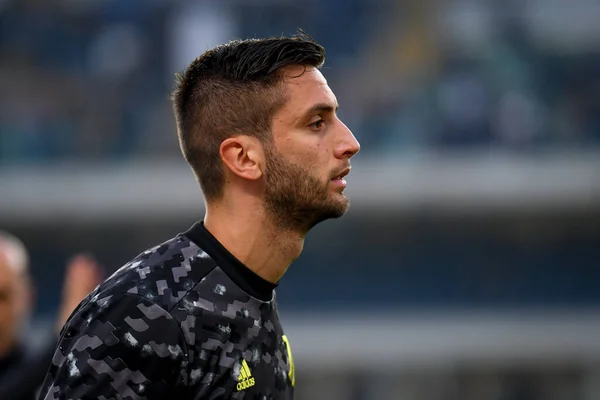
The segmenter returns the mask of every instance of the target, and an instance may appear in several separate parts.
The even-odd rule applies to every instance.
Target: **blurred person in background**
[[[178,80],[173,99],[181,150],[200,183],[206,206],[206,216],[187,231],[140,254],[110,277],[83,301],[66,324],[39,399],[92,399],[103,398],[154,399],[221,399],[242,398],[284,400],[293,399],[295,372],[290,343],[280,324],[274,291],[282,275],[302,251],[306,234],[317,224],[327,219],[341,217],[349,207],[344,177],[350,172],[350,160],[361,148],[352,133],[337,116],[337,100],[320,71],[325,57],[325,49],[303,33],[295,37],[235,41],[209,50],[193,61]]]
[[[84,255],[77,255],[69,262],[64,280],[62,299],[53,331],[56,336],[48,338],[47,344],[38,349],[32,349],[24,330],[34,303],[34,290],[29,271],[29,257],[25,246],[19,239],[7,232],[0,231],[0,400],[30,400],[34,399],[48,369],[60,330],[70,314],[80,301],[100,283],[100,269],[91,257]]]

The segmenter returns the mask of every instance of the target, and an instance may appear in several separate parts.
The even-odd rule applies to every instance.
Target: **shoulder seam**
[[[213,259],[211,258],[213,265],[206,269],[203,274],[201,274],[199,279],[197,281],[194,286],[187,291],[185,293],[171,308],[167,310],[171,314],[172,310],[176,308],[189,293],[195,289],[208,274],[214,270],[217,266]]]

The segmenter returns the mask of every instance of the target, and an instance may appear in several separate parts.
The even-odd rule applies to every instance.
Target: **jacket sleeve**
[[[179,325],[166,310],[140,296],[127,294],[118,298],[93,299],[78,309],[64,327],[38,399],[53,400],[79,399],[84,400],[117,398],[127,400],[177,398],[177,393],[183,391],[186,384],[187,348]]]

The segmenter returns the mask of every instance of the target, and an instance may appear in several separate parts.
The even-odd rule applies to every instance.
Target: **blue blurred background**
[[[303,254],[286,274],[278,289],[280,308],[298,365],[298,399],[517,400],[590,400],[600,398],[600,38],[600,2],[593,0],[319,0],[220,0],[2,0],[0,10],[0,227],[18,235],[29,247],[39,297],[34,320],[41,328],[56,313],[65,262],[78,250],[90,251],[111,272],[145,249],[185,229],[203,216],[201,193],[180,155],[168,97],[176,74],[205,49],[232,39],[291,34],[300,26],[328,49],[324,73],[341,104],[340,115],[363,145],[348,179],[352,210],[345,218],[320,225],[309,235]]]

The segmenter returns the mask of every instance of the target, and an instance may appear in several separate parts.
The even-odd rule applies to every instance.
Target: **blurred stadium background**
[[[81,249],[91,252],[111,271],[146,248],[183,230],[204,215],[200,191],[179,153],[168,96],[176,72],[207,47],[236,38],[291,34],[300,26],[327,47],[328,57],[324,72],[341,104],[340,114],[363,145],[348,183],[353,209],[344,219],[324,223],[309,235],[303,255],[284,277],[278,292],[283,322],[291,341],[298,372],[297,399],[508,400],[591,400],[600,398],[600,12],[600,2],[593,0],[303,0],[193,0],[2,0],[0,10],[0,227],[20,236],[30,248],[39,295],[32,331],[39,336],[56,311],[65,261]]]

